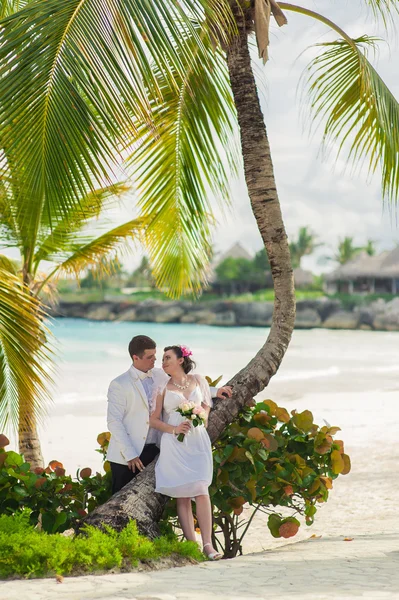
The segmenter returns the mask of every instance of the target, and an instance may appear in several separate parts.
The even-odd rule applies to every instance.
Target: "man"
[[[152,462],[159,452],[158,443],[158,432],[149,427],[149,416],[152,411],[151,404],[155,390],[166,383],[168,377],[162,369],[154,368],[156,357],[156,343],[150,338],[143,335],[133,337],[129,344],[129,354],[133,362],[129,370],[112,381],[108,391],[108,402],[107,421],[111,437],[106,460],[110,461],[112,477],[112,494],[116,493],[129,482],[141,471]],[[231,397],[232,391],[229,385],[218,389],[211,388],[211,396],[224,397]]]

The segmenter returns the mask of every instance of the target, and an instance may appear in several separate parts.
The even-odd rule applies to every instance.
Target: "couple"
[[[212,480],[212,455],[210,439],[204,426],[194,427],[176,411],[180,404],[189,400],[205,410],[207,420],[212,403],[212,396],[231,397],[231,388],[227,386],[218,389],[210,388],[205,378],[191,373],[195,365],[191,358],[191,351],[184,346],[169,346],[164,349],[161,369],[153,368],[156,360],[156,344],[150,337],[140,335],[133,338],[129,345],[129,354],[133,362],[129,370],[112,381],[109,387],[107,421],[111,437],[107,457],[111,465],[112,481],[112,492],[116,493],[131,480],[160,454],[156,467],[156,491],[176,499],[178,516],[184,535],[188,540],[196,541],[191,502],[192,497],[196,502],[196,513],[201,531],[204,552],[211,561],[222,557],[211,544],[212,516],[208,488]],[[177,441],[178,434],[186,434],[183,442]],[[160,449],[158,445],[161,432]]]

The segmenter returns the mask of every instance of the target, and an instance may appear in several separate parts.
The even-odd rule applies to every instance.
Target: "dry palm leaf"
[[[271,13],[275,17],[277,24],[281,26],[287,23],[287,19],[275,0],[255,0],[254,13],[255,32],[259,56],[263,60],[263,64],[267,63],[268,57],[270,19]]]

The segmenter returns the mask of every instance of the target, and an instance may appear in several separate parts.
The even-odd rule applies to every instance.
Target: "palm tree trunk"
[[[44,466],[40,443],[38,434],[36,424],[31,422],[27,423],[20,419],[19,428],[19,452],[24,455],[25,461],[30,463],[32,469],[38,467],[42,467]]]
[[[271,378],[278,370],[290,341],[295,321],[295,297],[293,276],[288,243],[279,203],[268,139],[251,65],[245,17],[233,2],[239,34],[227,52],[228,67],[239,121],[245,176],[253,212],[267,252],[273,278],[275,293],[273,320],[268,337],[264,345],[246,367],[239,372],[229,383],[234,389],[233,399],[226,401],[216,400],[210,415],[208,430],[212,441],[216,440],[228,424],[232,422],[244,405],[251,402],[255,396],[266,387]],[[152,465],[103,505],[88,516],[86,523],[96,526],[106,523],[119,530],[125,526],[130,519],[135,519],[142,534],[153,537],[159,533],[156,523],[161,517],[167,499],[154,492],[154,465]]]
[[[20,454],[23,454],[25,461],[30,463],[32,469],[38,467],[43,467],[44,464],[35,416],[33,413],[31,402],[19,392],[19,425],[18,429],[19,449]],[[29,291],[32,279],[31,268],[29,264],[30,258],[27,258],[24,263],[22,274],[24,284]],[[26,251],[26,255],[29,257],[32,251]],[[37,344],[41,344],[41,340],[37,340]]]

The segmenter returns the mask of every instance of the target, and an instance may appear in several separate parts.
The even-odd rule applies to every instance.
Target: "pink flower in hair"
[[[187,347],[183,345],[180,345],[180,347],[182,354],[183,357],[188,357],[192,355],[192,351]]]

